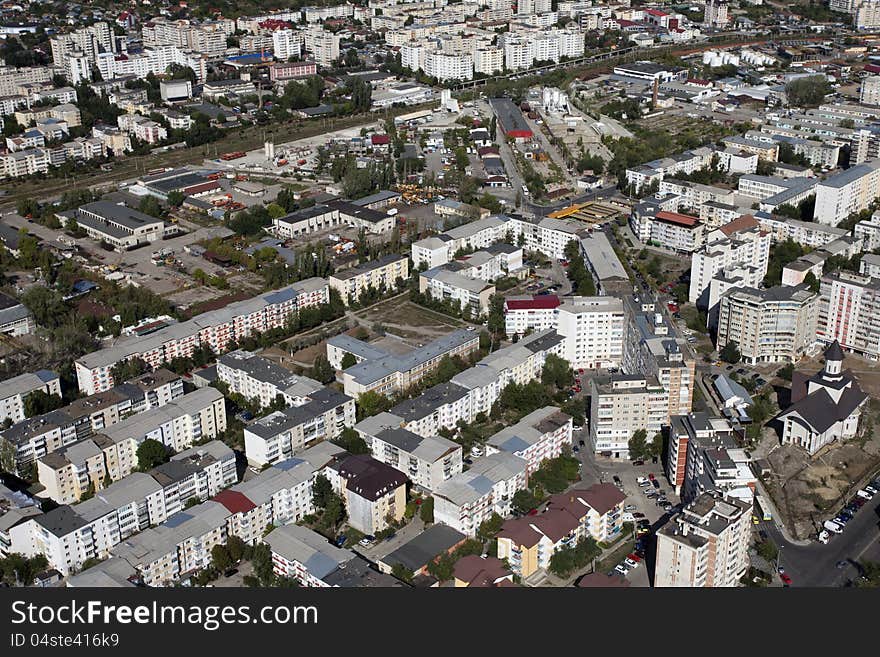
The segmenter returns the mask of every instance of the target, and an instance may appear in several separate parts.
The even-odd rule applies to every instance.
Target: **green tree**
[[[798,107],[807,108],[816,107],[822,103],[827,95],[832,91],[831,86],[827,79],[824,75],[814,75],[812,76],[803,77],[790,81],[785,87],[785,92],[789,105]]]
[[[345,370],[357,364],[357,359],[352,353],[346,352],[341,360],[341,369]]]
[[[503,526],[504,520],[498,513],[493,513],[491,517],[483,522],[477,530],[476,535],[479,540],[485,542],[490,540],[496,536]]]
[[[370,453],[369,447],[359,433],[353,427],[345,427],[337,438],[333,442],[352,454],[366,454]]]
[[[41,390],[36,390],[27,395],[24,401],[24,406],[25,416],[29,418],[44,414],[52,410],[59,408],[63,405],[63,400],[58,394],[49,394]]]
[[[540,502],[530,490],[526,489],[521,489],[514,494],[511,502],[512,508],[521,514],[525,514],[538,506]]]
[[[429,524],[434,522],[434,497],[427,497],[421,502],[419,514],[421,519],[424,523]]]
[[[542,376],[541,381],[546,385],[552,385],[558,390],[563,390],[571,387],[574,383],[574,374],[568,361],[554,354],[548,354],[542,369]]]
[[[314,506],[320,509],[325,508],[333,492],[332,484],[326,476],[319,474],[316,477],[312,487],[313,493],[313,500]]]
[[[327,357],[322,354],[317,356],[314,361],[311,373],[312,378],[324,384],[330,384],[335,378],[335,372],[328,360]]]
[[[146,439],[141,443],[136,452],[139,470],[145,472],[168,461],[169,457],[168,450],[164,444],[153,439]]]
[[[227,547],[221,544],[216,544],[211,551],[212,563],[213,567],[217,569],[221,573],[231,568],[234,562]]]
[[[390,409],[392,405],[391,400],[387,397],[374,391],[368,391],[359,395],[357,399],[358,415],[360,419],[373,416]]]
[[[731,364],[736,364],[740,362],[741,358],[741,354],[735,341],[730,341],[720,350],[719,355],[720,359]]]
[[[645,429],[638,429],[633,434],[629,440],[628,445],[630,459],[635,460],[639,460],[643,459],[649,455],[646,437],[647,437],[647,433]]]
[[[400,580],[409,583],[411,583],[414,577],[414,572],[401,563],[396,563],[392,566],[391,575]]]

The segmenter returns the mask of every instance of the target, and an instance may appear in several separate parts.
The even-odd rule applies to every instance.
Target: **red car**
[[[579,375],[580,374],[584,374],[584,368],[583,370],[582,368],[578,370]]]
[[[653,473],[649,473],[648,475],[648,479],[652,481],[656,478],[655,477]]]
[[[784,573],[781,573],[780,576],[781,581],[783,582],[784,586],[790,586],[792,582],[792,580],[790,576]]]
[[[638,563],[639,562],[641,561],[641,558],[637,555],[633,553],[632,553],[628,555],[628,558]]]
[[[536,508],[535,509],[531,509],[528,513],[529,516],[532,516],[537,515],[538,511]]]

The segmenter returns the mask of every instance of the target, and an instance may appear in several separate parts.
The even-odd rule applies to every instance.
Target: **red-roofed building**
[[[676,15],[671,14],[655,9],[648,9],[644,11],[645,18],[645,22],[670,30],[677,28],[679,24],[679,21]]]
[[[217,494],[212,500],[223,505],[231,513],[245,513],[254,509],[256,505],[242,493],[231,489],[227,489]]]
[[[499,559],[491,557],[484,558],[476,555],[469,555],[462,558],[454,565],[454,577],[455,587],[474,587],[489,588],[515,586],[513,582],[513,574]]]
[[[556,322],[557,309],[561,302],[557,296],[549,295],[523,296],[511,297],[505,300],[504,307],[506,334],[511,338],[516,335],[521,336],[530,330],[536,332],[550,328],[555,328]]]
[[[371,136],[371,142],[373,146],[388,146],[390,143],[390,136],[386,134],[375,134]]]
[[[631,220],[631,227],[642,242],[675,250],[680,252],[691,253],[699,249],[702,245],[704,240],[705,226],[699,218],[675,212],[661,210],[654,213],[650,211],[640,212],[636,209],[633,213]]]
[[[533,516],[526,516],[505,522],[497,537],[498,558],[507,560],[515,574],[528,577],[537,571],[548,567],[552,556],[555,552],[566,547],[574,547],[581,541],[591,538],[598,542],[615,540],[622,530],[622,514],[625,497],[613,484],[597,484],[585,489],[572,490],[552,496],[545,511]]]

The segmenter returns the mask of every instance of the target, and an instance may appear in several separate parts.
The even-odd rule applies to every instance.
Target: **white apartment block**
[[[857,240],[861,240],[863,251],[873,251],[880,248],[880,213],[874,213],[870,219],[858,222],[854,227],[853,232],[853,237]]]
[[[715,300],[709,298],[710,286],[713,279],[725,269],[736,266],[744,268],[750,273],[744,284],[751,287],[758,287],[766,274],[769,258],[770,235],[761,230],[756,219],[750,215],[743,216],[707,234],[704,246],[692,255],[691,276],[689,295],[689,301],[710,309],[714,308]]]
[[[215,438],[226,429],[225,399],[220,392],[212,388],[202,388],[181,397],[162,406],[128,418],[105,429],[91,439],[102,451],[105,471],[110,480],[117,481],[134,471],[137,466],[137,448],[147,439],[156,440],[175,452],[179,452],[192,446],[194,442]]]
[[[468,310],[474,318],[488,313],[490,298],[495,292],[495,286],[479,279],[475,279],[441,267],[420,273],[419,278],[419,292],[433,299],[441,301],[451,301],[460,308]]]
[[[431,52],[426,55],[423,69],[425,74],[441,82],[461,80],[461,81],[473,79],[474,66],[472,57],[468,54],[453,54],[441,52]]]
[[[30,394],[38,391],[50,395],[61,396],[60,379],[58,375],[47,370],[40,370],[33,373],[26,373],[3,381],[0,386],[0,422],[10,420],[14,424],[22,421],[26,418],[25,407],[25,401]]]
[[[817,184],[816,193],[815,220],[820,223],[835,226],[852,214],[866,209],[880,194],[880,160],[873,160],[852,167]]]
[[[507,427],[487,439],[486,446],[486,454],[489,455],[500,452],[511,454],[525,460],[527,464],[527,472],[530,474],[538,469],[544,460],[554,458],[560,455],[564,448],[570,448],[572,444],[572,418],[555,407],[549,406],[537,410],[527,415],[515,425]]]
[[[646,244],[652,244],[665,247],[679,252],[691,253],[699,248],[702,244],[705,227],[703,223],[699,218],[675,212],[660,210],[655,213],[651,212],[633,212],[630,224],[639,240]]]
[[[703,493],[689,504],[665,526],[657,532],[657,551],[655,565],[655,587],[736,587],[749,566],[748,549],[751,539],[751,504],[734,498],[724,498],[719,492]]]
[[[409,259],[405,256],[394,254],[388,254],[377,259],[364,262],[354,267],[337,271],[328,278],[329,286],[337,290],[346,306],[359,301],[362,294],[370,290],[381,292],[388,292],[398,289],[398,283],[406,281],[409,277]]]
[[[320,440],[331,440],[339,436],[344,429],[354,425],[356,416],[354,399],[331,388],[321,388],[308,395],[308,400],[281,411],[277,411],[246,426],[244,430],[245,453],[249,463],[258,467],[286,460]]]
[[[462,472],[463,462],[461,446],[439,435],[423,436],[401,427],[401,419],[389,413],[382,413],[357,423],[354,427],[370,448],[373,458],[394,468],[407,475],[414,485],[429,493],[435,491],[446,481]]]
[[[629,441],[635,431],[645,429],[650,440],[669,420],[669,394],[656,378],[634,374],[610,377],[594,378],[590,381],[590,430],[592,445],[595,452],[617,458],[629,458]]]
[[[208,345],[216,353],[222,352],[228,344],[247,336],[284,326],[288,318],[302,308],[318,306],[329,302],[329,288],[325,279],[311,278],[248,300],[232,303],[221,309],[201,314],[187,321],[172,325],[145,336],[132,336],[119,339],[114,346],[91,353],[77,360],[75,364],[80,391],[89,394],[106,390],[114,385],[111,369],[116,363],[139,357],[152,369],[179,356],[188,357],[202,344]]]
[[[303,404],[308,400],[308,396],[323,387],[319,382],[307,377],[295,374],[291,371],[269,360],[250,352],[239,350],[220,356],[217,361],[217,379],[228,386],[230,393],[240,394],[247,399],[256,401],[264,408],[271,406],[279,395],[284,398],[284,403],[291,406]]]
[[[326,31],[319,27],[312,27],[304,33],[304,48],[311,54],[313,59],[319,66],[326,67],[331,66],[332,62],[339,59],[340,55],[340,36]]]
[[[507,337],[511,339],[515,336],[522,336],[529,332],[537,332],[549,329],[556,329],[558,320],[558,309],[561,303],[559,297],[552,295],[539,295],[535,296],[519,296],[506,298],[504,304],[505,330]]]
[[[769,233],[773,243],[791,240],[813,249],[818,249],[829,243],[848,235],[849,231],[835,227],[783,217],[774,216],[766,213],[759,213],[755,215],[759,222],[761,229]],[[867,241],[857,225],[854,232],[856,238],[863,237],[863,246],[867,247]],[[874,248],[880,248],[880,232],[877,232],[878,246]],[[867,234],[867,229],[862,229]]]
[[[761,290],[747,287],[730,289],[721,296],[717,327],[717,346],[719,350],[731,342],[737,343],[744,363],[753,364],[783,362],[797,362],[816,341],[816,335],[819,295],[804,287],[777,286]]]
[[[299,59],[302,54],[302,39],[300,33],[290,29],[275,30],[272,34],[273,50],[273,56],[278,60],[284,62],[292,58]]]
[[[564,357],[574,369],[586,368],[595,369],[619,366],[623,358],[623,349],[626,320],[622,301],[614,297],[603,296],[599,297],[566,297],[556,310],[556,330],[564,339]]]
[[[510,516],[512,499],[517,491],[525,488],[527,484],[527,464],[524,459],[507,453],[500,452],[475,459],[468,471],[457,474],[434,489],[434,521],[445,524],[468,536],[474,536],[482,523],[489,519],[496,513],[502,517]]]
[[[827,345],[836,340],[844,350],[859,354],[871,360],[880,359],[880,280],[866,276],[844,271],[830,273],[822,277],[821,281],[817,338]]]
[[[667,158],[661,158],[627,170],[625,174],[627,183],[637,191],[643,186],[656,182],[661,182],[666,177],[671,177],[678,173],[690,174],[711,165],[713,152],[711,148],[702,147],[686,151]]]

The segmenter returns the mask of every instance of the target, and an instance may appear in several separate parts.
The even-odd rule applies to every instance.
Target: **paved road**
[[[880,496],[876,496],[873,500],[867,503],[846,526],[843,534],[833,536],[827,545],[816,542],[806,546],[793,544],[786,540],[773,522],[762,522],[759,528],[765,530],[780,548],[780,563],[792,580],[792,586],[805,587],[840,587],[855,576],[856,569],[853,565],[841,570],[835,567],[837,563],[843,561],[858,562],[867,553],[873,554],[877,552],[877,546],[880,539]]]

